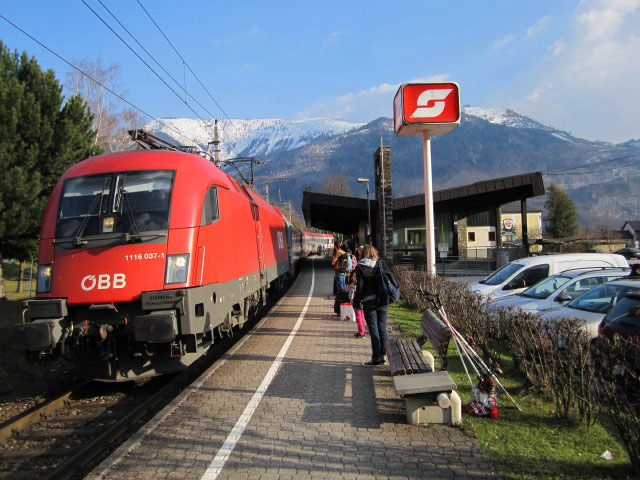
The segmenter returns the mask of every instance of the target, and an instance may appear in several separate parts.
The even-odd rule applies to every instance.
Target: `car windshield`
[[[562,276],[552,276],[523,291],[519,295],[526,297],[540,299],[545,299],[564,285],[570,280],[570,277]]]
[[[626,286],[618,284],[603,284],[590,290],[567,304],[568,307],[591,312],[602,313],[606,313],[628,292],[636,292],[640,289],[636,287]]]
[[[168,230],[171,195],[174,171],[152,171],[120,172],[71,178],[65,181],[59,206],[56,233],[57,238],[87,235],[98,235],[108,233],[138,233],[144,231]]]
[[[485,279],[480,282],[488,285],[497,285],[501,284],[509,278],[513,274],[519,270],[523,268],[523,265],[516,263],[509,263],[501,268]]]

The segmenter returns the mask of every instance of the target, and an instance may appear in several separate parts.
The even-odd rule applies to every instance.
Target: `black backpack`
[[[398,283],[392,272],[384,268],[383,264],[380,262],[378,271],[375,277],[375,285],[376,295],[379,304],[386,305],[396,302],[400,299],[400,292]]]

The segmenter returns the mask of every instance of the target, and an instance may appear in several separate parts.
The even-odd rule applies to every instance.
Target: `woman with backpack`
[[[378,285],[380,274],[380,268],[383,260],[378,258],[377,249],[371,245],[365,244],[362,251],[362,258],[358,263],[354,273],[356,288],[353,303],[354,309],[363,309],[366,323],[370,335],[372,350],[372,360],[363,363],[364,366],[372,366],[385,364],[385,346],[388,338],[386,322],[388,305],[386,299],[378,298]]]

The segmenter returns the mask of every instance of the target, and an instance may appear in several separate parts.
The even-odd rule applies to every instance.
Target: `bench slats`
[[[400,356],[399,349],[395,341],[389,341],[387,344],[387,358],[392,376],[406,374],[404,365]]]
[[[406,373],[413,373],[413,369],[406,352],[404,342],[403,344],[403,339],[400,339],[398,343],[399,350]]]
[[[418,367],[421,372],[430,371],[431,369],[425,358],[422,353],[418,344],[415,341],[410,343],[410,350],[415,360]]]
[[[405,375],[419,373],[427,373],[431,372],[431,368],[422,354],[419,346],[415,340],[400,339],[389,340],[386,347],[387,359],[392,376],[399,375]]]
[[[412,346],[416,343],[407,340],[403,340],[403,346],[408,359],[411,370],[411,373],[419,373],[421,369],[420,366],[421,362],[416,358],[415,352],[415,348]]]

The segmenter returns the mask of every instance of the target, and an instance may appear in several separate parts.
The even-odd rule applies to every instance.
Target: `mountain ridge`
[[[465,106],[462,110],[461,125],[449,135],[432,137],[432,164],[434,188],[441,189],[470,184],[477,181],[542,170],[545,175],[545,184],[555,182],[564,188],[576,204],[581,225],[588,227],[604,224],[612,227],[636,215],[640,185],[640,177],[631,157],[640,156],[640,142],[632,139],[619,144],[581,139],[502,107],[485,108]],[[357,177],[373,178],[373,154],[381,142],[391,147],[394,198],[423,192],[422,140],[418,137],[396,137],[393,132],[393,119],[381,117],[365,124],[326,119],[285,120],[279,119],[258,119],[221,121],[226,130],[221,136],[227,145],[225,157],[234,156],[257,156],[268,162],[268,167],[260,170],[258,175],[287,176],[287,182],[273,183],[279,200],[290,201],[299,209],[301,193],[307,186],[318,191],[327,177],[338,174],[345,176],[354,195],[364,197],[364,188],[356,182]],[[200,120],[180,119],[170,125],[181,130],[182,135],[198,133],[199,145],[205,149],[213,136]],[[170,129],[156,130],[147,126],[151,131],[180,144]],[[612,158],[630,156],[627,162],[612,162]],[[539,198],[532,201],[533,206],[542,207],[544,200]],[[256,187],[260,191],[265,190],[258,177]]]

